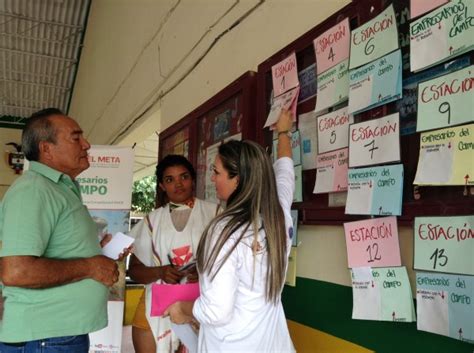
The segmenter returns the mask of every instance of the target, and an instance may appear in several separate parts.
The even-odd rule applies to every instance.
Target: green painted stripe
[[[351,287],[344,286],[321,281],[297,277],[296,287],[285,286],[282,299],[287,318],[375,351],[379,353],[409,353],[413,352],[434,353],[473,353],[473,345],[447,337],[417,330],[416,323],[399,323],[376,321],[355,320],[351,319],[352,313],[352,291]]]

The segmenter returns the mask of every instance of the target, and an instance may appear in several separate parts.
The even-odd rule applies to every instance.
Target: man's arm
[[[118,279],[119,274],[117,264],[112,260],[102,255],[98,255],[90,258],[68,260],[47,259],[49,258],[30,256],[7,256],[0,259],[0,277],[4,285],[26,288],[48,288],[70,283],[89,278],[97,281],[107,286],[112,286]]]

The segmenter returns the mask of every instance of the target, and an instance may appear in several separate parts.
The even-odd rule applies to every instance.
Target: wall
[[[9,166],[7,162],[7,156],[6,151],[14,151],[13,147],[4,145],[10,142],[21,143],[21,130],[16,129],[0,128],[0,146],[1,150],[0,167],[0,200],[2,199],[9,186],[11,185],[18,176],[14,172]]]
[[[160,129],[164,129],[198,106],[246,71],[256,70],[259,63],[348,3],[350,0],[260,0],[162,0],[158,1],[150,0],[93,0],[75,87],[69,113],[79,121],[91,143],[98,144],[117,143],[137,127],[160,111]]]

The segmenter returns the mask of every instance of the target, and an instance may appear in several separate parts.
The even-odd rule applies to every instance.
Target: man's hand
[[[172,266],[171,265],[168,265],[164,266],[158,267],[159,274],[159,278],[161,279],[165,282],[170,284],[174,284],[179,283],[179,281],[183,278],[185,274],[181,272]]]
[[[118,267],[115,261],[106,257],[102,255],[98,255],[87,259],[91,278],[109,287],[118,281],[119,275]]]

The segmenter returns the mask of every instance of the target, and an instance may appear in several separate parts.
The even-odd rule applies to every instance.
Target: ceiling
[[[56,107],[67,112],[77,69],[90,4],[90,0],[0,0],[0,121],[3,127],[12,127],[21,128],[24,119],[36,111],[46,107]]]

